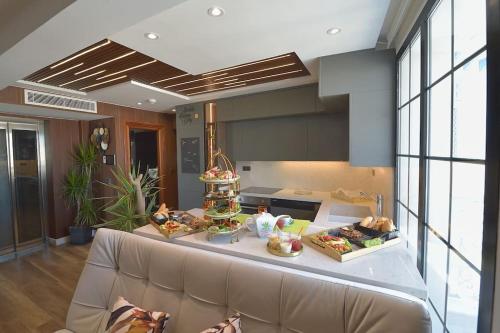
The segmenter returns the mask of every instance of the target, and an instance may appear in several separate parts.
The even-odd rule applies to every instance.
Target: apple
[[[284,230],[283,229],[285,225],[285,220],[283,219],[279,219],[276,224],[276,225],[280,230]]]
[[[300,251],[302,248],[302,244],[301,240],[296,239],[291,241],[292,247],[292,251],[295,252]]]

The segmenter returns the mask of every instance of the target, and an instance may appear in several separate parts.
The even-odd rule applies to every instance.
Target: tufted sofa
[[[431,332],[429,315],[423,303],[360,288],[258,266],[251,262],[239,261],[235,258],[215,253],[152,240],[132,234],[101,228],[96,235],[69,309],[66,322],[67,329],[57,332],[103,332],[110,314],[109,310],[119,296],[123,296],[133,303],[145,309],[167,311],[172,315],[167,327],[168,333],[185,333],[198,332],[219,322],[235,312],[241,312],[243,332],[304,332],[319,333],[323,332],[396,333]]]

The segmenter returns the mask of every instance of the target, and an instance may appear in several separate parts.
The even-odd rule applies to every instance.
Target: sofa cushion
[[[126,333],[130,332],[139,333],[165,333],[164,331],[166,323],[170,316],[168,313],[157,311],[149,311],[138,307],[130,303],[122,297],[119,297],[117,301],[114,305],[106,326],[106,332],[115,333]]]
[[[240,314],[235,314],[224,321],[200,333],[242,333],[241,325]]]

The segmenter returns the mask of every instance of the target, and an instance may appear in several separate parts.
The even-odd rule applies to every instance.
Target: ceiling
[[[127,80],[118,84],[88,92],[86,98],[122,105],[138,107],[137,103],[152,98],[158,101],[154,104],[143,103],[140,107],[152,111],[165,111],[182,104],[317,82],[318,76],[317,59],[322,56],[353,51],[375,47],[389,7],[391,0],[272,0],[219,0],[215,3],[224,9],[225,13],[222,17],[207,16],[207,9],[214,3],[201,0],[156,0],[145,6],[138,7],[133,0],[77,0],[12,48],[0,56],[0,71],[5,70],[7,75],[0,79],[0,86],[10,84],[95,43],[107,38],[194,76],[221,69],[293,52],[301,60],[311,75],[254,85],[190,96],[188,100],[133,85]],[[92,26],[84,25],[80,17],[87,14],[94,17]],[[143,36],[146,32],[156,32],[161,38],[151,41]],[[341,34],[327,35],[326,30],[332,27],[342,28]],[[52,48],[40,47],[40,38],[48,40]],[[47,34],[53,32],[63,44],[56,44]],[[25,66],[21,68],[15,60],[16,54]],[[116,9],[119,5],[121,15],[116,15]],[[74,23],[69,27],[72,18]]]

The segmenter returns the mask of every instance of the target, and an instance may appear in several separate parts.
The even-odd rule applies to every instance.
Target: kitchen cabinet
[[[330,113],[289,117],[284,117],[268,119],[250,120],[224,123],[224,129],[225,147],[229,157],[236,161],[305,161],[309,160],[322,161],[348,161],[348,113],[342,113]]]
[[[296,115],[309,114],[324,111],[324,107],[318,98],[318,88],[317,84],[310,85],[281,89],[217,100],[217,120],[221,122],[234,121],[249,120]]]
[[[352,166],[394,166],[395,135],[396,65],[394,50],[365,50],[329,56],[320,58],[319,97],[326,104],[332,97],[349,94],[349,161]]]

